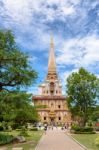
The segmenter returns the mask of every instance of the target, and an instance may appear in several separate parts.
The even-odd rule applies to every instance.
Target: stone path
[[[48,130],[45,136],[44,134],[36,148],[34,149],[37,150],[84,150],[84,148],[83,148],[72,139],[67,135],[65,134],[67,133],[61,130],[57,129],[58,130]]]

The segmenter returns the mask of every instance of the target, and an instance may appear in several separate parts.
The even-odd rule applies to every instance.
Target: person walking
[[[44,124],[44,131],[46,135],[47,128],[47,124]]]

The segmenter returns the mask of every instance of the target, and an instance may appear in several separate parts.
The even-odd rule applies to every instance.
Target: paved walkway
[[[82,147],[73,140],[67,135],[66,134],[64,131],[57,129],[55,130],[51,130],[47,131],[46,135],[43,135],[43,136],[40,141],[36,148],[34,149],[37,150],[84,150]]]

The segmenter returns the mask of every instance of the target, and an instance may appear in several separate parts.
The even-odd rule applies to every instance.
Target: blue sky
[[[69,74],[78,70],[81,66],[85,68],[89,71],[95,74],[99,77],[99,0],[41,0],[0,0],[0,29],[11,29],[14,33],[17,44],[21,50],[29,54],[31,66],[39,73],[39,77],[36,84],[28,88],[27,91],[33,93],[37,94],[37,85],[41,83],[45,79],[47,72],[48,56],[49,52],[50,36],[51,31],[54,37],[55,45],[55,50],[57,67],[57,71],[59,74],[60,79],[64,88],[65,84],[65,81]],[[63,88],[64,92],[66,90]]]

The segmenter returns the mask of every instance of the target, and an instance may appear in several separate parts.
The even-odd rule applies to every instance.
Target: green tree
[[[95,105],[97,106],[93,108],[93,112],[90,116],[90,120],[92,120],[94,122],[99,122],[99,105]]]
[[[93,112],[93,108],[96,104],[96,101],[98,97],[99,92],[98,90],[99,84],[99,80],[95,75],[90,73],[86,70],[84,68],[80,68],[78,72],[74,73],[73,73],[68,77],[67,82],[67,93],[69,98],[68,99],[68,103],[70,108],[73,115],[74,116],[78,116],[80,119],[80,124],[83,126],[85,126],[86,123],[89,118],[90,114]]]
[[[8,90],[12,88],[11,87],[25,86],[29,86],[30,84],[34,82],[37,77],[37,73],[31,68],[28,62],[28,56],[19,50],[17,46],[16,45],[14,37],[11,31],[0,31],[0,91],[4,90],[4,89]]]
[[[0,122],[7,126],[15,123],[25,124],[28,122],[33,121],[31,122],[37,121],[38,117],[38,115],[34,107],[35,106],[32,106],[30,101],[31,97],[31,95],[26,93],[19,90],[17,89],[23,89],[19,87],[24,87],[29,86],[33,83],[34,83],[37,77],[37,72],[34,70],[32,68],[29,63],[28,59],[29,59],[27,55],[20,51],[18,47],[15,42],[14,36],[11,31],[1,31],[0,29]],[[19,119],[19,123],[18,121]]]
[[[37,111],[36,111],[34,106],[32,105],[31,98],[31,94],[28,94],[24,92],[16,92],[16,91],[9,93],[11,92],[4,91],[0,93],[0,99],[1,97],[0,104],[0,120],[3,124],[5,121],[5,124],[8,128],[9,124],[11,126],[16,125],[14,126],[18,125],[20,126],[25,125],[30,122],[33,122],[31,123],[38,121],[38,116]]]

